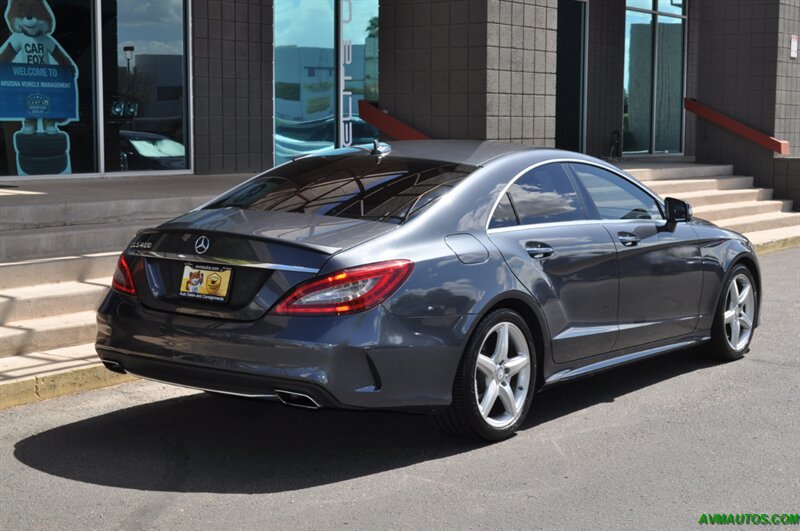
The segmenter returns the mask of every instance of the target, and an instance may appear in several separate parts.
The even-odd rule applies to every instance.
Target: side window
[[[573,185],[561,164],[553,163],[533,169],[515,182],[509,189],[509,194],[522,225],[542,223],[559,222],[577,220],[586,218],[582,203]]]
[[[571,166],[579,182],[584,186],[596,208],[600,219],[616,220],[623,219],[647,219],[660,220],[664,219],[660,209],[654,198],[629,181],[613,173],[594,166],[583,164],[572,164]]]
[[[518,220],[509,199],[508,194],[503,194],[496,207],[489,225],[489,228],[498,228],[518,225]]]

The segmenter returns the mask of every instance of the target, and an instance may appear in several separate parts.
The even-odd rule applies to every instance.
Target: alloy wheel
[[[745,274],[740,273],[733,278],[729,285],[725,303],[723,317],[728,345],[735,351],[740,351],[746,347],[752,335],[756,307],[754,290],[750,280]]]
[[[525,336],[518,326],[510,322],[504,321],[492,327],[485,336],[479,350],[474,378],[474,390],[479,412],[487,424],[498,429],[503,429],[514,423],[521,414],[529,391],[531,372],[531,356]]]

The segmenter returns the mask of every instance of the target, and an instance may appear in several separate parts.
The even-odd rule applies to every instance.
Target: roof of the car
[[[391,141],[387,143],[391,149],[391,156],[419,159],[427,159],[476,166],[482,166],[492,160],[507,154],[523,151],[531,151],[541,149],[537,147],[493,141],[467,140],[416,140],[414,141]]]

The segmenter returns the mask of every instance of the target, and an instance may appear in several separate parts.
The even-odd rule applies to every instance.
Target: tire
[[[37,175],[60,174],[67,168],[69,162],[66,154],[48,157],[44,157],[32,156],[20,154],[18,158],[20,168],[28,175]]]
[[[62,132],[54,135],[40,133],[27,135],[25,134],[14,134],[14,140],[17,151],[21,156],[28,156],[38,158],[53,157],[66,154],[68,143],[66,134]]]
[[[758,317],[758,295],[752,274],[746,266],[740,264],[733,267],[726,278],[720,296],[711,333],[711,350],[714,356],[720,359],[729,361],[741,359],[748,350],[754,331],[754,325]]]
[[[512,436],[523,422],[531,406],[536,378],[537,365],[535,347],[529,328],[521,316],[512,310],[500,309],[489,314],[481,321],[468,342],[457,371],[453,387],[453,400],[448,408],[431,416],[434,423],[447,434],[491,441],[499,441]],[[499,339],[506,337],[504,350]]]

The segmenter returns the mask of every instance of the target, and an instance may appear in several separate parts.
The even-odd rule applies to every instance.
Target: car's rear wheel
[[[754,279],[749,269],[741,264],[734,267],[724,285],[712,330],[712,349],[717,357],[728,360],[734,360],[742,358],[747,351],[753,336],[754,324],[757,318],[758,300]]]
[[[531,405],[536,377],[536,357],[534,343],[527,325],[520,315],[510,310],[503,309],[492,312],[483,319],[471,337],[457,371],[453,389],[453,402],[447,409],[433,416],[434,422],[445,431],[451,434],[487,440],[501,440],[513,435],[523,421]]]

